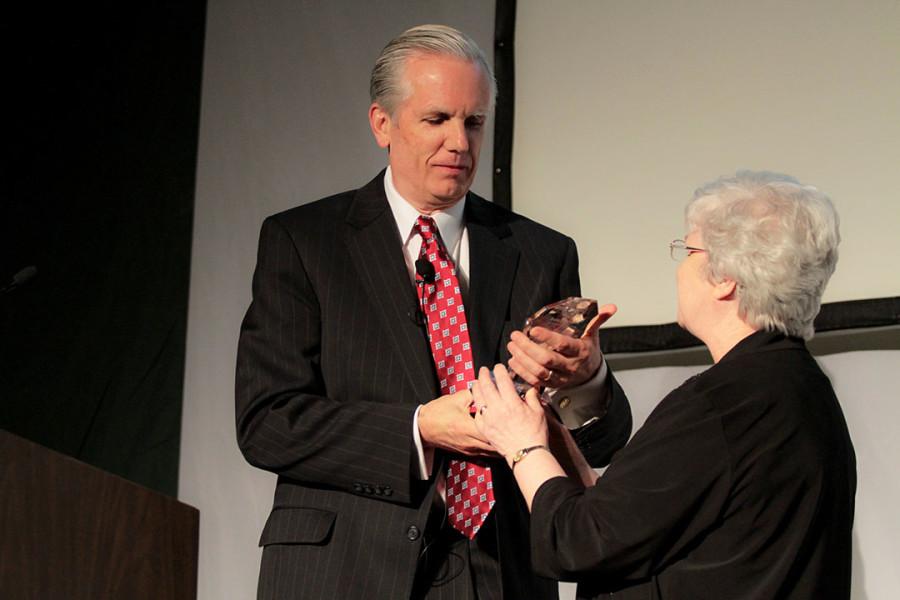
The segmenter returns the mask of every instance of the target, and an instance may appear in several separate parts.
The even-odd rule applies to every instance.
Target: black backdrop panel
[[[4,286],[23,267],[35,265],[37,276],[0,296],[0,427],[165,493],[176,493],[204,25],[205,1],[111,4],[111,8],[79,4],[64,8],[20,8],[4,17],[1,36],[9,80],[5,89],[7,147],[11,150],[4,177],[0,274]]]

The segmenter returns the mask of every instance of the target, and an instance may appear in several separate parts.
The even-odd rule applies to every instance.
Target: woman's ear
[[[714,284],[714,296],[716,300],[724,301],[736,299],[737,284],[733,279],[727,278],[723,278],[722,280]]]

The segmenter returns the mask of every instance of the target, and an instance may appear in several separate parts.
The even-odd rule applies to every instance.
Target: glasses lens
[[[684,259],[689,254],[685,246],[685,242],[682,240],[675,240],[670,243],[670,254],[671,258],[675,261],[680,261]]]

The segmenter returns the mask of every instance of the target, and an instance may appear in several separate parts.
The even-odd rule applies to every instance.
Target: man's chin
[[[432,193],[433,198],[444,206],[451,206],[453,205],[465,196],[469,189],[469,185],[453,185],[455,186],[445,187]]]

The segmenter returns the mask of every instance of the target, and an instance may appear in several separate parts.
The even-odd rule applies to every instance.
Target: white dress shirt
[[[554,409],[568,428],[575,429],[596,420],[604,411],[609,392],[607,381],[607,366],[605,360],[595,377],[580,385],[563,390],[546,389]],[[464,199],[444,210],[437,211],[429,215],[435,222],[441,240],[454,262],[462,293],[466,294],[468,289],[469,257],[468,233],[464,220]],[[391,168],[388,167],[384,178],[385,192],[403,243],[404,256],[411,283],[415,284],[415,261],[419,258],[423,239],[414,231],[414,226],[421,213],[400,195],[394,186]],[[428,479],[433,467],[433,449],[423,447],[418,426],[418,416],[421,405],[414,414],[413,435],[419,458],[419,474],[422,479]],[[597,402],[602,397],[603,403]]]

